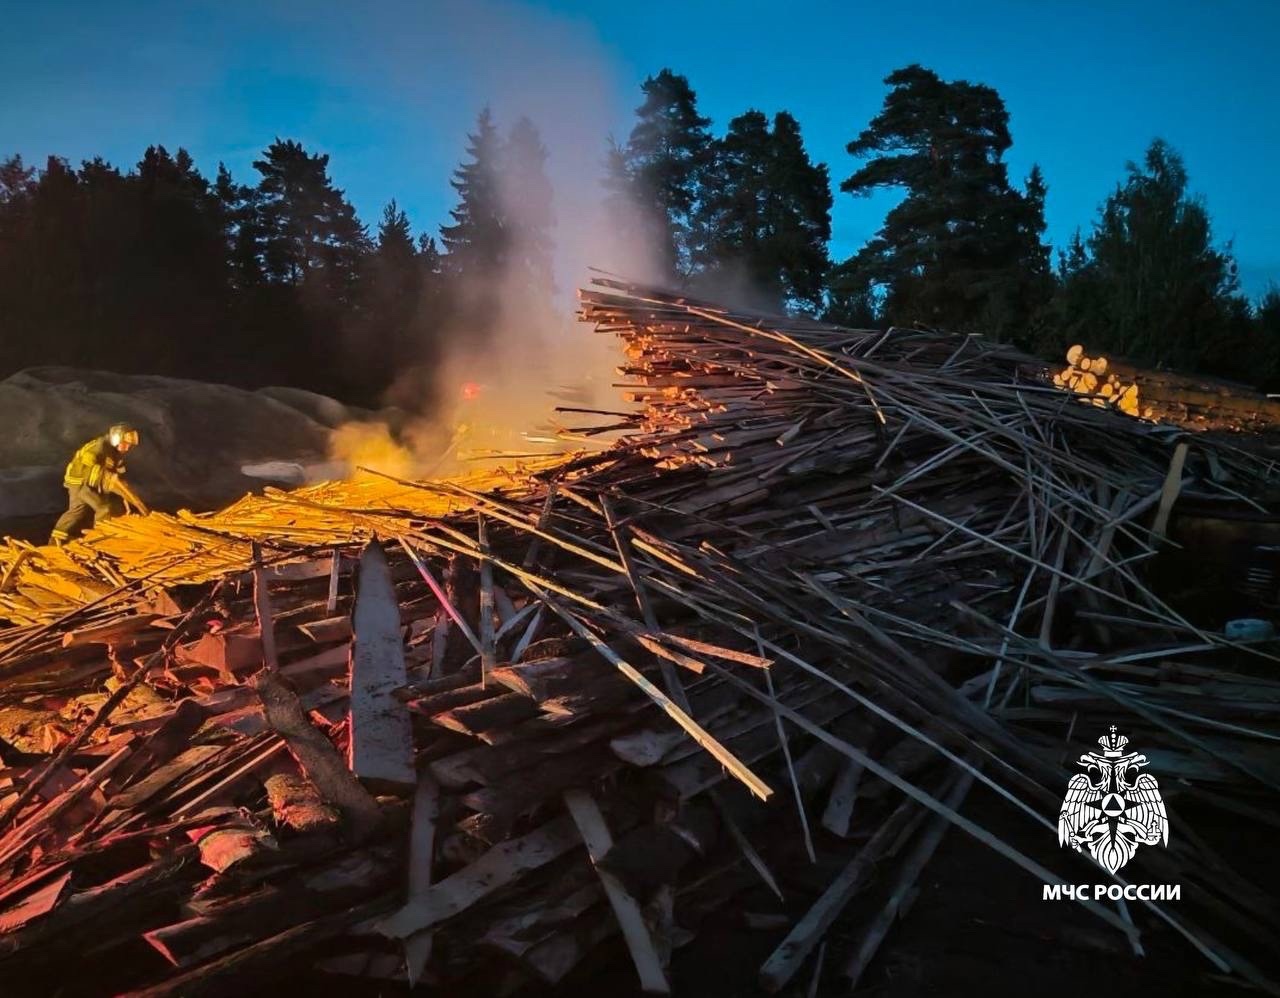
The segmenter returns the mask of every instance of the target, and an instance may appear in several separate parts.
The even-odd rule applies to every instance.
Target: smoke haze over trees
[[[646,80],[626,137],[567,153],[599,164],[599,195],[615,240],[645,248],[663,282],[696,294],[765,309],[801,311],[856,325],[917,324],[996,337],[1057,357],[1073,341],[1131,358],[1275,387],[1280,380],[1280,291],[1252,305],[1240,293],[1230,247],[1215,244],[1208,207],[1195,197],[1179,153],[1160,141],[1116,154],[1140,156],[1053,266],[1045,239],[1044,205],[1053,183],[1036,168],[1015,183],[1003,158],[1015,140],[1003,101],[993,88],[912,65],[890,74],[881,110],[868,122],[850,122],[849,164],[839,164],[841,198],[889,189],[902,195],[873,238],[846,260],[831,260],[831,165],[812,161],[800,122],[785,110],[748,108],[720,128],[700,111],[691,81],[667,68]],[[342,165],[294,140],[276,138],[253,164],[256,176],[233,176],[220,164],[206,177],[184,150],[152,145],[130,169],[95,159],[75,166],[53,155],[38,167],[15,157],[0,161],[0,378],[27,366],[57,364],[257,385],[291,384],[371,405],[388,397],[410,368],[429,369],[447,354],[492,350],[496,336],[563,319],[552,272],[556,241],[575,220],[559,218],[536,121],[501,122],[486,108],[478,115],[452,178],[457,205],[436,232],[416,232],[394,200],[369,229],[334,180]]]

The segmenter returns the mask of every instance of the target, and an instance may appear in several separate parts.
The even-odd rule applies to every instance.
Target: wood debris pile
[[[1184,885],[1179,905],[1083,903],[1135,952],[1150,934],[1186,940],[1210,972],[1257,983],[1277,926],[1275,897],[1178,821],[1191,808],[1219,808],[1245,831],[1273,821],[1279,757],[1273,720],[1280,693],[1270,647],[1234,645],[1165,604],[1145,579],[1179,494],[1232,504],[1262,492],[1276,469],[1215,439],[1188,446],[1165,430],[1084,403],[1022,374],[1028,358],[977,339],[903,330],[870,332],[736,313],[601,277],[582,296],[582,317],[624,344],[624,387],[640,411],[568,412],[598,422],[575,433],[620,436],[610,448],[480,482],[366,482],[257,498],[212,517],[126,519],[90,542],[53,551],[11,547],[5,563],[11,627],[0,636],[0,975],[30,992],[213,995],[302,972],[424,982],[492,995],[571,981],[628,962],[646,992],[670,991],[680,950],[735,900],[762,890],[775,907],[751,918],[774,927],[778,946],[758,970],[761,987],[776,992],[815,972],[860,979],[951,823],[1048,885],[1111,879],[1066,849],[1050,870],[961,806],[974,785],[1005,800],[1039,836],[1053,838],[1070,759],[1115,722],[1134,744],[1161,748],[1158,772],[1175,832],[1141,854],[1145,880]],[[863,919],[854,951],[822,961],[825,935],[839,917]],[[814,861],[833,870],[816,889],[795,872]]]

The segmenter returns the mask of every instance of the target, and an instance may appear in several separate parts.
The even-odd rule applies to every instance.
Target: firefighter
[[[115,424],[104,435],[88,442],[78,449],[65,470],[64,481],[69,497],[69,507],[52,530],[51,543],[60,544],[79,535],[98,521],[123,514],[126,509],[126,498],[137,503],[123,480],[125,472],[124,455],[139,442],[138,430],[127,424]]]

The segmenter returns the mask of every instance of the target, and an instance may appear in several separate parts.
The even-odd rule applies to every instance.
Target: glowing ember
[[[469,401],[477,399],[481,393],[481,384],[474,382],[468,381],[463,383],[461,391],[463,399]]]

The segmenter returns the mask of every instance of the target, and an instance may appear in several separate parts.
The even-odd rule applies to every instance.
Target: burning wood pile
[[[1264,490],[1272,466],[1215,439],[1188,447],[1160,428],[1088,405],[1022,374],[1027,357],[977,339],[903,330],[871,332],[737,313],[601,277],[582,297],[582,318],[624,342],[624,387],[639,411],[565,413],[598,421],[573,433],[616,440],[606,449],[478,480],[410,483],[376,479],[248,499],[217,516],[125,518],[86,542],[55,550],[9,546],[1,589],[12,626],[0,638],[0,968],[8,993],[219,995],[286,974],[354,975],[500,994],[557,984],[571,990],[626,965],[645,992],[666,993],[679,978],[679,955],[714,917],[776,936],[757,978],[767,992],[804,985],[822,975],[860,980],[951,823],[1031,874],[1029,905],[1045,885],[1114,879],[1067,850],[1051,870],[961,806],[975,784],[1017,810],[1036,836],[1055,837],[1068,759],[1114,722],[1136,743],[1161,747],[1160,782],[1174,829],[1167,847],[1142,851],[1143,879],[1184,885],[1180,904],[1083,902],[1134,953],[1151,937],[1182,938],[1204,957],[1205,972],[1260,984],[1277,924],[1274,897],[1180,821],[1187,811],[1220,808],[1240,831],[1275,822],[1277,683],[1271,646],[1235,645],[1170,608],[1144,579],[1179,494],[1232,503]],[[858,925],[847,953],[824,941],[838,919]]]

